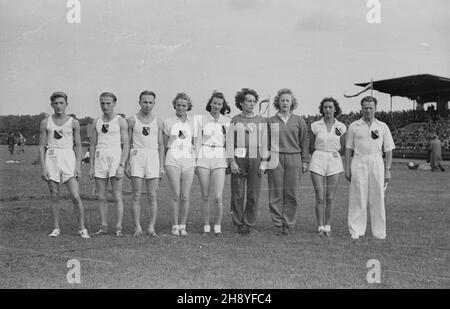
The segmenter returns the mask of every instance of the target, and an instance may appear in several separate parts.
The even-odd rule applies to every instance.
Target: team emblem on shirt
[[[341,130],[340,129],[336,127],[335,129],[335,133],[337,136],[341,136],[342,134]]]
[[[186,131],[183,130],[179,130],[178,138],[179,137],[181,139],[185,139],[186,137]]]
[[[63,131],[61,130],[54,130],[54,138],[59,140],[60,139],[63,137]]]
[[[103,124],[101,129],[102,133],[106,134],[109,130],[109,124]]]
[[[377,130],[372,130],[371,133],[372,140],[373,139],[375,140],[379,138],[379,131]]]
[[[142,132],[142,133],[144,136],[148,136],[150,133],[150,127],[143,127]]]

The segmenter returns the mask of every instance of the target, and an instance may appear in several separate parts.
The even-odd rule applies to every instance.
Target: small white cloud
[[[429,44],[426,42],[422,42],[420,45],[423,47],[429,47]]]

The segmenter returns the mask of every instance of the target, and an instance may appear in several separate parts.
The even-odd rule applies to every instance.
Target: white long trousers
[[[384,197],[384,163],[381,155],[364,155],[354,157],[351,164],[351,177],[349,198],[348,221],[349,231],[351,235],[364,236],[367,224],[367,208],[369,205],[370,211],[372,234],[378,238],[386,238],[386,221]]]

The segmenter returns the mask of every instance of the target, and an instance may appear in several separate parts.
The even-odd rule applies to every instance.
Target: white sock
[[[324,231],[324,226],[319,226],[318,228],[318,232]]]
[[[211,230],[211,226],[209,225],[204,225],[204,231],[205,233],[209,233]]]
[[[214,225],[214,232],[217,233],[221,233],[221,225]]]
[[[178,225],[174,225],[173,224],[172,229],[177,229],[177,230],[181,227]]]
[[[179,225],[179,229],[186,229],[186,225]]]
[[[327,232],[331,232],[331,226],[329,225],[325,225],[324,227],[324,231]]]

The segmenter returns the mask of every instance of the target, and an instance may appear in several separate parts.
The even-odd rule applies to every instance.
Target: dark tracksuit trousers
[[[300,178],[302,174],[301,167],[301,153],[279,153],[279,163],[275,169],[269,169],[268,172],[269,196],[269,208],[275,227],[283,227],[291,229],[295,225],[300,198],[299,193]]]
[[[258,171],[261,160],[260,158],[236,158],[236,162],[242,171],[240,175],[231,174],[231,212],[233,223],[239,227],[246,226],[251,227],[255,226],[257,217],[259,196],[261,183],[261,178],[258,174]]]

